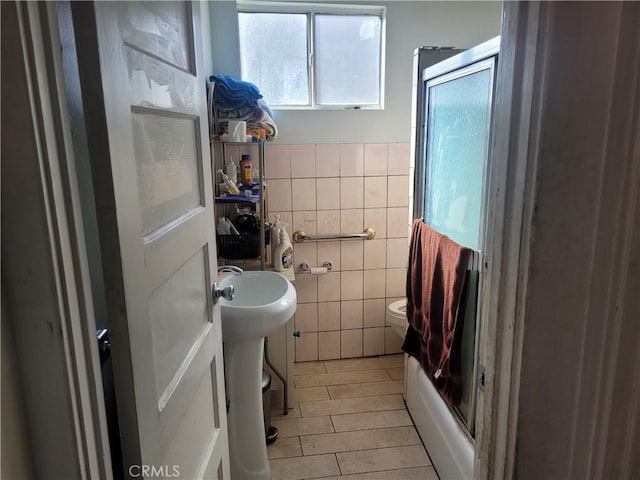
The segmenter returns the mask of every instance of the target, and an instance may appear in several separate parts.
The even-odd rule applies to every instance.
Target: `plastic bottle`
[[[224,217],[219,217],[218,219],[218,223],[216,229],[217,234],[222,235],[230,235],[231,233],[231,225],[229,221]]]
[[[220,173],[224,183],[227,187],[227,190],[229,194],[233,195],[237,195],[241,194],[236,184],[226,175],[222,169],[218,169],[218,173]]]
[[[237,175],[237,167],[233,161],[233,157],[230,157],[225,166],[226,174],[230,179],[232,181],[236,184],[238,180]]]
[[[287,224],[281,222],[280,226],[279,243],[275,252],[275,263],[274,267],[276,271],[283,271],[292,268],[293,264],[293,251],[291,242],[285,228]]]
[[[251,159],[251,155],[247,154],[243,154],[241,157],[240,166],[240,171],[241,173],[240,180],[242,184],[249,185],[253,182],[253,162]]]
[[[274,215],[275,219],[271,226],[271,239],[270,243],[271,249],[271,261],[275,269],[277,263],[275,253],[277,247],[279,243],[280,218],[281,217],[278,213]]]

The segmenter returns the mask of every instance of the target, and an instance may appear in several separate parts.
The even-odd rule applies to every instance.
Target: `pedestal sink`
[[[231,478],[235,479],[268,480],[270,476],[264,429],[261,386],[264,338],[292,318],[296,308],[296,290],[289,281],[277,273],[268,271],[246,271],[240,274],[229,274],[218,283],[221,290],[233,284],[235,292],[234,300],[220,299],[224,348],[226,386],[229,403],[228,420]]]

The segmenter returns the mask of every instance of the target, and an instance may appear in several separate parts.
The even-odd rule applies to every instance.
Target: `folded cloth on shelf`
[[[257,87],[249,82],[241,81],[225,75],[210,75],[207,80],[210,133],[213,138],[227,131],[228,120],[245,120],[248,128],[265,129],[267,141],[277,138],[277,127],[273,119],[273,113],[264,101]]]
[[[466,286],[468,264],[473,252],[427,226],[420,218],[414,221],[410,243],[406,290],[407,296],[407,319],[409,324],[402,348],[405,352],[417,359],[423,369],[443,398],[452,405],[459,405],[462,397],[462,380],[461,349],[466,298]]]
[[[215,82],[215,103],[221,107],[228,109],[237,109],[245,107],[258,107],[258,100],[262,98],[259,89],[253,83],[238,80],[226,75],[211,75],[208,82]]]

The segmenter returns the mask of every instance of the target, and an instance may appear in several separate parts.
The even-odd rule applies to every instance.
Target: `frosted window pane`
[[[239,28],[242,78],[257,85],[268,105],[306,105],[310,104],[309,89],[307,51],[307,14],[244,13],[239,13]]]
[[[427,139],[426,161],[427,165],[427,177],[425,189],[425,222],[461,245],[477,250],[481,247],[481,217],[483,200],[483,180],[487,152],[492,70],[486,69],[428,88]]]
[[[315,15],[315,31],[316,103],[328,105],[344,104],[351,105],[380,104],[380,59],[381,37],[381,18],[376,16],[351,15],[347,16],[335,15]]]

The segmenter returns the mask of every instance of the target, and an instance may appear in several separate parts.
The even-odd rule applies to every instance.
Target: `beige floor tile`
[[[404,378],[404,366],[396,368],[390,368],[386,369],[388,373],[394,381],[395,380],[403,380]]]
[[[296,362],[294,365],[294,375],[307,375],[312,374],[327,373],[323,362],[311,361],[313,362]]]
[[[369,430],[363,430],[338,433],[305,436],[300,438],[304,455],[316,455],[330,453],[345,452],[378,448],[403,446],[420,444],[420,440],[416,431],[412,425],[407,427],[384,428],[373,431]]]
[[[282,405],[272,403],[271,408],[271,420],[286,419],[290,419],[301,418],[301,414],[298,402],[294,403],[294,408],[288,409],[288,413],[285,415],[283,411]]]
[[[404,365],[404,355],[389,355],[391,356],[386,356],[367,358],[363,358],[347,360],[325,361],[325,368],[328,373],[356,371],[386,368],[403,367]]]
[[[338,453],[336,454],[342,474],[348,474],[369,472],[373,472],[403,468],[426,466],[431,464],[427,455],[422,445],[395,447],[352,452]]]
[[[407,411],[403,409],[399,410],[340,415],[335,415],[331,417],[336,432],[341,432],[357,430],[364,430],[380,428],[404,426],[413,426],[412,421]]]
[[[326,480],[418,480],[440,480],[435,470],[432,466],[427,466],[425,467],[407,468],[375,472],[372,472],[334,477],[327,477]]]
[[[383,368],[378,370],[358,371],[309,375],[295,376],[294,380],[296,388],[299,388],[315,386],[334,385],[371,382],[380,381],[388,381],[392,379]]]
[[[317,416],[319,417],[308,418],[288,419],[272,420],[272,425],[279,429],[279,438],[289,437],[303,435],[326,433],[330,433],[334,432],[333,426],[329,416]]]
[[[340,471],[334,454],[282,459],[277,459],[270,462],[271,472],[271,480],[297,480],[317,478],[340,475]]]
[[[302,456],[302,451],[299,437],[294,437],[279,438],[273,443],[267,446],[268,459],[274,459],[296,457]]]
[[[326,400],[330,399],[327,387],[323,386],[316,387],[311,387],[295,388],[295,399],[297,402],[304,401],[322,400]]]
[[[353,384],[349,385],[335,385],[327,387],[331,399],[351,398],[399,393],[402,393],[404,388],[404,382],[401,380],[394,380],[394,381]]]
[[[391,395],[375,396],[363,398],[353,398],[330,400],[307,402],[301,402],[300,407],[303,417],[314,417],[324,415],[333,415],[370,412],[376,411],[395,410],[405,408],[404,402],[400,394],[395,394]]]

